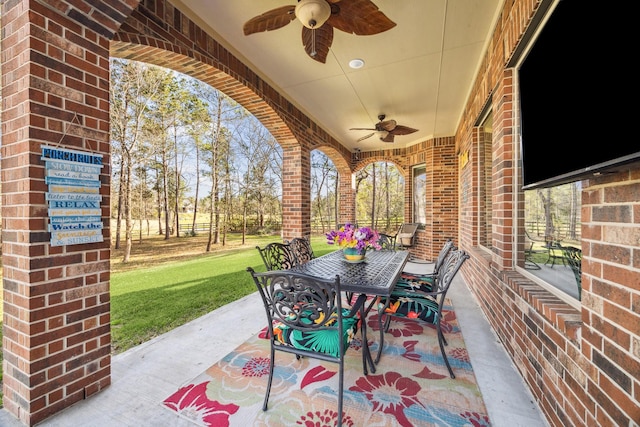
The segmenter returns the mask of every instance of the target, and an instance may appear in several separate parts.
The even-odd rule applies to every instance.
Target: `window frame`
[[[420,224],[422,228],[426,223],[426,192],[427,172],[426,163],[416,165],[412,166],[411,171],[411,214],[412,222]],[[420,195],[415,194],[418,190],[422,191],[422,202],[420,206],[417,199]],[[417,183],[416,179],[418,179],[422,177],[422,181]],[[419,175],[416,174],[418,170]]]

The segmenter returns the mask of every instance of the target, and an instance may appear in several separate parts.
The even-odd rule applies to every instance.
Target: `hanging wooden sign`
[[[45,181],[48,186],[48,191],[45,196],[48,203],[49,224],[48,229],[51,234],[50,245],[56,246],[100,242],[104,241],[102,231],[103,227],[101,206],[102,196],[98,193],[101,186],[100,173],[103,166],[102,161],[102,155],[46,146],[42,146],[42,158],[45,162]]]

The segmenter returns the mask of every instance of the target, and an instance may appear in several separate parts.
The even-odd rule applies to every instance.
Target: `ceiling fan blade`
[[[325,63],[330,48],[332,44],[334,31],[332,26],[326,23],[318,28],[312,30],[304,26],[302,28],[302,41],[305,50],[310,57],[318,62]],[[315,45],[315,52],[314,49],[314,43]]]
[[[351,128],[348,130],[364,130],[377,131],[377,129],[373,128]]]
[[[379,123],[378,123],[377,127],[378,127],[382,130],[389,132],[393,130],[397,127],[397,122],[394,120],[386,120],[388,121],[383,121]]]
[[[335,6],[332,6],[332,12],[327,22],[337,29],[350,34],[363,35],[371,35],[380,33],[393,28],[396,24],[392,21],[382,12],[378,8],[371,0],[344,0],[342,1],[334,1]],[[336,6],[340,9],[338,13],[333,13]]]
[[[359,142],[365,139],[369,138],[375,134],[373,133],[371,133],[369,134],[358,139],[357,138],[357,142]]]
[[[255,17],[246,22],[243,27],[244,35],[249,35],[255,33],[274,30],[285,26],[295,19],[296,19],[295,12],[295,5],[291,5],[289,6],[285,6],[273,9]]]
[[[411,128],[406,126],[398,125],[391,132],[395,135],[405,135],[413,133],[418,131],[417,129]]]
[[[386,136],[379,138],[384,142],[393,143],[394,141],[394,133],[388,132]]]

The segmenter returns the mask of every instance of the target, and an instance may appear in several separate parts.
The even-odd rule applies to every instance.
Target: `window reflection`
[[[413,218],[413,222],[416,223],[422,224],[426,223],[426,168],[425,164],[420,166],[417,166],[412,169],[412,180]]]
[[[523,267],[540,279],[559,290],[579,300],[581,296],[580,271],[581,267],[580,202],[581,181],[553,187],[525,191],[525,226]]]

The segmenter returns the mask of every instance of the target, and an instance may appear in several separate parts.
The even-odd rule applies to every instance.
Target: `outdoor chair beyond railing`
[[[292,354],[297,358],[308,357],[338,363],[338,426],[342,426],[343,412],[344,364],[345,354],[358,328],[359,319],[358,312],[365,298],[358,298],[356,305],[350,309],[342,307],[342,298],[339,275],[332,280],[322,279],[304,274],[284,271],[274,271],[263,273],[256,273],[250,266],[247,270],[251,275],[262,299],[267,317],[268,333],[270,340],[270,368],[262,411],[267,411],[269,397],[274,373],[276,350]]]
[[[564,258],[571,268],[574,274],[578,289],[578,300],[581,300],[581,267],[582,253],[581,249],[569,246],[563,246],[562,249]]]
[[[402,249],[413,247],[415,243],[415,237],[419,224],[417,223],[403,223],[400,227],[396,235],[396,239],[398,247]]]
[[[310,260],[316,258],[314,253],[309,239],[302,237],[293,238],[289,244],[297,261],[298,264],[306,263]]]
[[[447,343],[442,330],[442,313],[447,293],[453,279],[469,255],[464,250],[451,250],[447,256],[435,279],[431,292],[422,292],[415,290],[394,290],[388,299],[382,298],[378,301],[378,314],[380,331],[388,331],[392,318],[401,318],[405,321],[420,321],[432,324],[436,327],[440,349],[451,378],[455,378],[444,347]],[[383,347],[379,347],[375,363],[379,361]]]
[[[298,263],[295,255],[290,245],[285,243],[274,242],[268,244],[263,248],[256,246],[261,256],[265,266],[268,271],[277,270],[286,270],[292,268]]]

